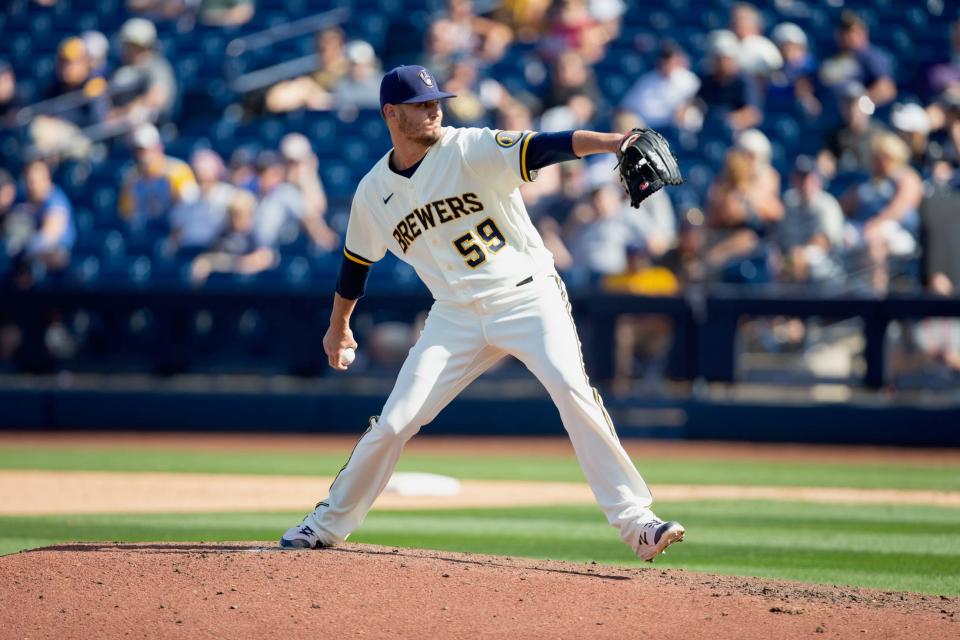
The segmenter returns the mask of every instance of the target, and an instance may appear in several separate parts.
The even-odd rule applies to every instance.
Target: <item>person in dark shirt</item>
[[[123,46],[123,65],[111,77],[114,107],[110,115],[111,120],[141,121],[145,119],[163,122],[171,120],[176,103],[178,87],[173,68],[158,50],[158,40],[155,26],[148,20],[141,18],[132,18],[122,25],[120,36]]]
[[[825,176],[832,177],[838,173],[869,173],[872,164],[873,152],[873,143],[876,137],[888,130],[872,117],[872,104],[869,100],[864,86],[858,83],[852,83],[844,88],[840,96],[840,112],[843,119],[843,125],[830,133],[826,141],[826,148],[819,154],[818,163]]]
[[[888,55],[870,43],[868,30],[864,22],[854,13],[846,11],[841,16],[838,30],[836,35],[838,50],[835,54],[824,61],[819,72],[820,81],[827,87],[836,90],[841,90],[852,82],[858,82],[866,88],[867,95],[875,105],[880,106],[887,104],[896,98],[897,88],[892,76],[892,71]]]
[[[58,110],[51,114],[57,118],[71,123],[81,128],[101,122],[105,119],[109,110],[109,103],[105,95],[106,83],[102,78],[95,78],[92,74],[91,63],[83,40],[78,37],[71,37],[61,43],[58,52],[55,82],[46,90],[45,99],[52,99],[83,90],[87,99],[77,106],[66,110]]]
[[[193,262],[191,268],[191,280],[197,285],[204,283],[212,272],[243,274],[255,274],[271,268],[276,264],[277,256],[274,250],[261,244],[257,239],[254,229],[254,216],[257,204],[256,197],[247,191],[238,191],[228,209],[228,225],[211,246],[211,251],[200,255]]]
[[[682,122],[689,122],[689,111],[695,103],[702,113],[718,112],[714,116],[720,114],[733,131],[739,131],[756,126],[762,119],[756,86],[752,82],[742,71],[738,62],[739,46],[735,36],[729,33],[729,37],[720,36],[711,43],[710,69],[708,73],[701,78],[701,85],[693,103],[685,109],[680,118]]]

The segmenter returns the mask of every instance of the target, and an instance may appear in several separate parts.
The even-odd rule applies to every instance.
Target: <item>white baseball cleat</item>
[[[321,540],[313,528],[305,523],[300,524],[290,528],[284,533],[279,542],[280,548],[297,549],[311,549],[322,548],[326,546]]]
[[[685,529],[679,522],[673,521],[664,522],[657,519],[653,519],[643,523],[639,536],[639,544],[637,550],[637,556],[648,562],[652,562],[657,555],[664,552],[667,547],[676,542],[682,542],[685,534]]]

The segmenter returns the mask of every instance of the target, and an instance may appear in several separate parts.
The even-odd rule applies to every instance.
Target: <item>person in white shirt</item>
[[[518,358],[546,387],[556,405],[586,477],[609,523],[618,529],[622,540],[642,559],[649,561],[685,534],[682,524],[662,521],[653,513],[651,492],[622,447],[607,411],[586,373],[566,290],[554,267],[553,259],[528,215],[517,187],[536,178],[536,170],[553,163],[621,149],[623,135],[580,130],[557,133],[442,127],[441,100],[454,95],[440,90],[429,70],[413,65],[392,69],[381,82],[381,109],[394,145],[361,180],[353,200],[331,320],[323,343],[331,368],[345,370],[357,345],[348,323],[364,287],[369,267],[390,252],[413,267],[436,299],[417,342],[410,351],[380,415],[373,418],[325,497],[303,521],[282,534],[281,548],[318,548],[343,542],[360,524],[391,476],[405,443],[428,423],[467,385],[508,354]]]
[[[695,96],[700,86],[700,80],[689,68],[689,62],[681,47],[670,41],[664,41],[659,50],[657,68],[641,76],[630,88],[620,103],[620,108],[631,112],[643,119],[647,126],[654,128],[674,125],[679,110]]]

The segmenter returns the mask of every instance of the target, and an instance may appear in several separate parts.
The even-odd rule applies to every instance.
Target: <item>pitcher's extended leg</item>
[[[503,347],[523,362],[545,386],[558,409],[586,478],[599,504],[611,525],[618,528],[622,539],[637,552],[643,523],[653,517],[649,509],[653,499],[648,487],[620,443],[610,419],[596,390],[591,387],[583,366],[578,337],[562,286],[556,282],[554,291],[546,291],[525,311],[519,308],[517,314],[507,317],[490,331],[491,342]]]

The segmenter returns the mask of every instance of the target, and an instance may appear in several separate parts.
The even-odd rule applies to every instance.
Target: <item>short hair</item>
[[[841,31],[846,32],[858,28],[865,30],[867,29],[866,24],[860,16],[851,10],[846,10],[841,13],[839,20],[839,26]]]

